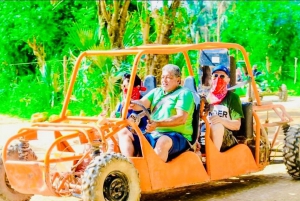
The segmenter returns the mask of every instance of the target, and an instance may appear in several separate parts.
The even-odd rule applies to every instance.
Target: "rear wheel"
[[[122,155],[117,153],[107,153],[107,154],[95,157],[88,166],[85,171],[83,176],[82,191],[83,200],[87,201],[91,200],[100,201],[136,201],[140,200],[140,186],[138,173],[132,163],[128,161],[128,159]]]
[[[9,201],[26,201],[31,199],[32,195],[24,194],[20,193],[12,188],[6,175],[2,158],[2,152],[0,152],[0,200]],[[10,160],[19,160],[19,155],[18,150],[19,152],[19,147],[17,144],[13,146],[10,146],[8,150],[7,157]],[[29,152],[27,160],[36,160],[36,156],[33,151],[29,148],[28,152]]]
[[[285,140],[284,138],[285,143],[283,149],[284,162],[287,169],[288,174],[294,178],[295,179],[300,179],[300,157],[299,153],[300,149],[300,125],[296,125],[298,126],[292,126],[288,128],[285,133]]]
[[[288,98],[288,94],[287,87],[285,84],[283,84],[280,86],[279,95],[279,99],[283,101],[284,102],[286,102]]]

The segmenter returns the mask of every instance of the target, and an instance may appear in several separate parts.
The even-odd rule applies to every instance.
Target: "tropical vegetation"
[[[149,1],[125,0],[115,1],[111,0],[91,1],[86,0],[60,1],[1,1],[0,6],[1,37],[0,44],[0,113],[20,116],[26,118],[37,112],[47,112],[51,114],[59,114],[68,85],[68,81],[76,58],[82,51],[117,49],[146,44],[178,44],[197,43],[209,41],[231,42],[243,45],[249,53],[252,64],[257,64],[259,69],[267,74],[275,74],[269,77],[274,81],[287,83],[290,93],[299,95],[300,89],[298,84],[299,72],[297,68],[297,60],[299,53],[297,44],[300,44],[299,30],[300,26],[300,7],[298,1],[182,1],[178,0],[168,1]],[[82,111],[89,115],[97,115],[104,112],[110,113],[120,97],[120,78],[123,73],[129,70],[132,63],[133,57],[123,57],[87,58],[82,64],[77,79],[70,107],[71,112],[78,115]],[[177,64],[185,71],[182,54],[172,56],[162,55],[147,55],[143,60],[139,74],[142,78],[148,74],[161,75],[157,66],[171,62]],[[190,54],[194,68],[198,67],[199,53],[193,50]]]

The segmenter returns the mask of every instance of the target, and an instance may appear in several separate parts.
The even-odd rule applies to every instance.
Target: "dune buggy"
[[[78,57],[72,73],[67,93],[59,119],[48,123],[33,123],[30,127],[22,128],[13,136],[9,138],[3,147],[0,162],[0,198],[7,200],[28,200],[32,195],[37,194],[47,196],[70,196],[79,197],[85,200],[113,200],[117,201],[130,200],[140,200],[141,194],[151,194],[174,188],[189,186],[259,171],[269,164],[270,151],[275,140],[269,141],[265,128],[277,126],[274,138],[276,138],[282,125],[286,131],[286,144],[284,150],[285,159],[289,174],[295,178],[300,178],[299,150],[300,138],[299,128],[284,126],[293,119],[286,112],[283,106],[269,102],[260,102],[254,78],[250,83],[255,93],[257,102],[251,103],[243,103],[243,109],[245,117],[242,121],[241,129],[235,134],[240,143],[224,152],[219,152],[210,138],[210,128],[205,107],[205,100],[198,95],[195,84],[195,78],[189,54],[190,51],[197,51],[222,48],[239,50],[243,54],[250,77],[253,77],[246,51],[241,45],[229,43],[207,43],[198,44],[141,46],[121,50],[97,51],[84,51]],[[135,77],[141,57],[148,54],[183,54],[189,74],[184,82],[184,86],[190,89],[194,96],[195,111],[193,115],[193,126],[194,130],[192,144],[197,140],[199,120],[204,121],[206,126],[205,143],[205,152],[201,157],[206,159],[205,164],[193,150],[185,152],[169,162],[165,163],[158,157],[140,130],[136,123],[126,118]],[[84,58],[103,56],[123,56],[125,55],[136,55],[132,67],[127,97],[125,101],[122,117],[118,118],[66,116],[68,106],[78,71]],[[117,132],[129,124],[139,136],[142,150],[142,156],[126,158],[119,152],[118,143],[114,137]],[[40,157],[35,154],[35,150],[30,148],[29,142],[41,139],[47,135],[55,136],[53,140]],[[266,123],[260,119],[258,113],[267,110],[274,110],[278,116],[278,121]],[[84,152],[73,147],[71,143],[75,138],[82,145],[89,145],[90,149]],[[155,80],[152,75],[145,79],[145,86],[155,86]],[[114,152],[110,153],[107,150],[107,144],[109,139],[114,142]],[[76,171],[80,165],[84,171]],[[13,145],[16,140],[18,144]],[[65,123],[67,119],[70,123]]]

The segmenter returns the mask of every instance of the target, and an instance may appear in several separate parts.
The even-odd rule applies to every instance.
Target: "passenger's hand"
[[[134,105],[135,104],[129,104],[128,110],[129,109],[133,109]],[[123,100],[121,104],[122,104],[122,106],[123,108],[125,104],[125,100]]]
[[[212,115],[214,116],[209,117],[209,120],[212,125],[214,125],[220,123],[222,124],[223,119],[217,115]]]
[[[157,126],[157,123],[155,121],[151,121],[151,123],[148,119],[147,121],[146,132],[150,133],[151,132],[155,130]]]
[[[134,105],[135,104],[129,104],[128,110],[129,109],[133,109]]]

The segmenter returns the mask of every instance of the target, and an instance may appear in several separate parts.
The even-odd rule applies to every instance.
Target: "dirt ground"
[[[276,157],[271,165],[267,166],[263,171],[238,177],[233,177],[225,180],[212,182],[184,189],[180,189],[175,191],[162,193],[155,195],[147,196],[143,196],[141,200],[174,201],[200,201],[204,200],[213,201],[237,201],[241,200],[246,201],[276,201],[287,200],[296,201],[300,200],[300,181],[293,180],[286,172],[285,167],[282,163],[282,158]],[[0,150],[8,138],[17,132],[19,128],[30,126],[30,122],[16,118],[9,117],[4,115],[0,115]],[[281,104],[285,106],[287,112],[291,115],[294,120],[291,124],[300,124],[300,97],[289,97],[288,102],[279,102],[277,96],[264,97],[264,101],[272,100],[276,104]],[[71,201],[79,199],[73,198],[60,198],[39,196],[37,195],[30,200],[35,201],[50,201],[67,200]],[[47,137],[35,142],[31,143],[32,146],[37,148],[38,155],[40,154],[39,149],[42,152],[44,145],[47,145],[51,139]],[[264,112],[259,112],[259,116],[265,119],[276,120],[276,116],[274,112]],[[281,131],[275,144],[275,148],[281,148],[283,136]],[[269,133],[269,138],[272,139],[273,135]],[[270,133],[275,129],[269,129]],[[279,152],[274,154],[281,156]]]

